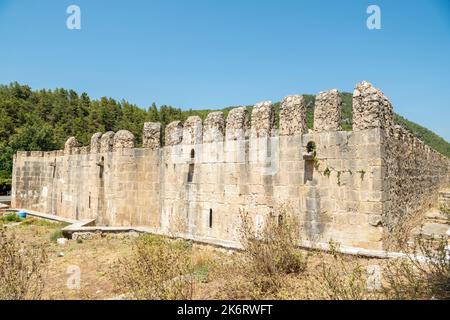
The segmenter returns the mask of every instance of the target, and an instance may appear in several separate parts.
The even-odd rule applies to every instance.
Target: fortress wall
[[[94,133],[89,147],[81,147],[75,138],[68,139],[64,151],[49,152],[20,152],[15,156],[13,178],[13,206],[79,219],[96,219],[98,225],[117,226],[150,226],[166,233],[179,233],[213,243],[219,241],[238,242],[241,214],[245,211],[252,219],[257,230],[268,220],[290,212],[301,220],[301,235],[304,240],[326,242],[333,240],[345,245],[373,249],[383,249],[383,236],[392,235],[393,230],[430,206],[448,177],[449,160],[393,125],[391,104],[380,91],[364,81],[356,86],[353,99],[354,131],[340,131],[342,100],[337,90],[319,93],[316,101],[314,129],[308,131],[306,124],[306,106],[303,96],[287,96],[280,106],[280,129],[276,130],[273,104],[267,100],[253,107],[251,120],[246,108],[237,108],[230,111],[226,120],[221,112],[210,113],[203,123],[199,117],[190,117],[183,123],[177,120],[165,128],[165,146],[161,147],[161,124],[145,123],[143,130],[143,149],[134,148],[134,137],[129,131]]]
[[[357,132],[329,131],[306,133],[306,110],[301,96],[290,96],[283,101],[279,125],[284,134],[276,134],[274,128],[273,107],[270,102],[264,102],[256,105],[253,111],[251,125],[248,124],[246,110],[242,108],[232,110],[227,118],[225,131],[221,114],[215,113],[213,122],[208,116],[203,129],[203,143],[197,143],[191,139],[191,144],[183,143],[184,137],[175,139],[178,143],[163,148],[163,157],[161,189],[161,226],[166,231],[188,233],[196,237],[207,237],[229,241],[238,241],[238,230],[240,223],[240,212],[246,212],[253,220],[256,228],[266,221],[288,211],[299,217],[302,225],[301,235],[303,239],[327,242],[332,239],[348,245],[380,249],[383,229],[378,222],[381,218],[381,165],[380,130],[375,128]],[[202,131],[200,122],[188,119],[182,128],[176,129],[186,133]],[[316,143],[316,159],[305,160],[308,142]],[[331,95],[329,103],[337,109],[341,107],[336,95]],[[178,121],[168,126],[169,130],[182,126]],[[190,168],[194,168],[192,182],[188,182]],[[326,119],[333,128],[340,128],[338,124]],[[212,213],[212,224],[210,228],[210,213]],[[197,129],[190,128],[194,122]]]
[[[400,126],[396,126],[384,134],[383,140],[384,162],[383,189],[386,194],[386,200],[384,206],[385,217],[384,222],[387,232],[386,237],[390,240],[419,225],[422,221],[423,213],[434,206],[437,206],[439,191],[444,188],[449,186],[448,176],[450,172],[450,162],[448,158],[433,150]]]
[[[131,145],[129,140],[124,142],[120,139],[110,145],[115,152],[97,152],[101,149],[92,148],[92,152],[87,152],[87,148],[74,147],[73,138],[66,147],[65,152],[39,153],[19,153],[15,156],[13,179],[13,206],[17,208],[23,208],[75,219],[97,219],[97,224],[116,226],[142,225],[155,227],[159,225],[159,215],[154,213],[159,211],[159,172],[160,150],[136,149]],[[114,134],[107,134],[103,146],[104,151],[109,140]]]
[[[449,159],[426,145],[412,134],[400,126],[394,125],[392,105],[382,92],[365,81],[356,86],[353,98],[354,131],[363,130],[375,127],[380,128],[381,165],[382,175],[381,186],[383,207],[382,223],[385,228],[385,246],[389,247],[392,243],[393,238],[397,238],[421,224],[425,212],[437,203],[438,194],[440,189],[448,186],[448,179],[450,164]]]

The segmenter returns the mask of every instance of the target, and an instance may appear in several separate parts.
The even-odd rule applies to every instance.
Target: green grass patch
[[[17,222],[21,222],[23,220],[17,216],[18,215],[14,213],[10,213],[0,218],[1,221],[5,224]]]

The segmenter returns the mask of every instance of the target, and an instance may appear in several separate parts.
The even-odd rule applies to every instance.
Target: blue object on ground
[[[18,214],[19,218],[24,219],[27,217],[27,213],[24,211],[19,211]]]

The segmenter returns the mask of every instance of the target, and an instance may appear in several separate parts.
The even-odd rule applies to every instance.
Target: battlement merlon
[[[142,139],[143,139],[143,147],[146,148],[154,150],[160,148],[161,146],[162,127],[160,123],[148,122],[144,124]]]
[[[353,131],[359,131],[374,128],[380,128],[384,130],[390,130],[393,126],[393,112],[392,105],[383,93],[368,82],[364,81],[356,85],[353,95]]]
[[[228,114],[226,121],[222,112],[213,112],[208,114],[204,122],[197,116],[191,116],[185,122],[175,121],[165,127],[165,146],[172,146],[180,144],[189,145],[258,138],[271,137],[275,135],[275,112],[273,104],[268,100],[255,105],[252,111],[251,121],[247,108],[243,107],[233,108]],[[394,125],[392,105],[383,93],[368,82],[362,81],[356,85],[353,95],[353,131],[361,131],[380,127],[389,136],[406,142],[411,145],[422,149],[435,158],[445,158],[419,140],[403,127]],[[82,147],[75,137],[70,137],[65,144],[64,151],[47,156],[55,156],[93,154],[114,152],[121,149],[134,148],[135,144],[135,137],[128,131],[122,130],[117,133],[111,131],[104,133],[99,132],[94,134],[88,147]],[[314,123],[314,133],[341,131],[342,98],[338,90],[334,89],[329,91],[319,93],[315,100]],[[279,131],[279,136],[296,136],[308,133],[307,124],[307,109],[305,98],[301,95],[289,95],[282,100],[280,108]],[[162,127],[160,123],[148,122],[144,124],[142,138],[143,148],[155,150],[162,146]],[[45,153],[34,151],[32,152],[17,152],[17,157],[44,157]]]
[[[337,89],[335,89],[325,92],[320,92],[317,96],[315,101],[314,122],[314,132],[333,132],[342,130],[341,124],[342,110],[342,99],[340,94]]]

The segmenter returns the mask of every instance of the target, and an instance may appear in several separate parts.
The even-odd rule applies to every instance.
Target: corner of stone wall
[[[390,130],[393,126],[393,112],[391,104],[384,94],[380,90],[375,88],[371,83],[364,81],[356,85],[353,95],[353,131],[359,131],[374,128],[380,128],[384,130]]]

